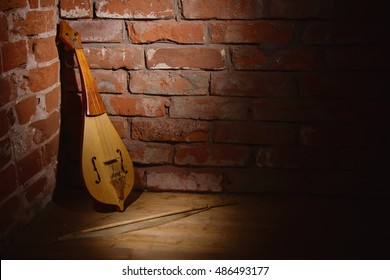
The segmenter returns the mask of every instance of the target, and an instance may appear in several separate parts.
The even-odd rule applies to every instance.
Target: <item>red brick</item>
[[[259,144],[257,145],[270,144],[276,145],[281,144],[295,144],[298,136],[298,127],[293,124],[259,122],[221,121],[214,124],[213,139],[215,143],[227,143],[250,144]]]
[[[53,10],[44,11],[33,10],[28,12],[25,19],[19,19],[14,22],[13,30],[12,31],[19,34],[23,36],[32,36],[43,33],[52,31],[56,29],[56,24]]]
[[[363,21],[339,20],[328,22],[318,22],[309,24],[306,28],[302,37],[302,41],[307,44],[326,45],[333,45],[338,44],[342,45],[355,44],[366,44],[385,43],[388,39],[388,31],[385,25],[377,22],[361,20]]]
[[[27,4],[26,0],[4,0],[0,2],[0,11],[3,11],[11,9],[22,8],[27,6]]]
[[[93,16],[93,8],[92,1],[90,0],[61,0],[59,4],[60,4],[60,16],[63,18],[92,18]]]
[[[111,69],[120,69],[122,68],[135,70],[138,69],[142,69],[144,66],[143,50],[139,47],[134,46],[130,47],[93,47],[89,46],[84,48],[84,52],[86,53],[86,58],[88,62],[90,68]]]
[[[27,63],[27,49],[26,42],[24,41],[18,41],[20,42],[12,43],[7,43],[0,47],[1,53],[2,63],[1,67],[2,72],[6,72],[8,71],[24,65]]]
[[[232,59],[235,70],[309,70],[317,68],[316,53],[310,49],[290,49],[286,50],[264,51],[260,48],[252,46],[244,47],[241,46],[232,48]]]
[[[134,170],[135,175],[135,179],[133,189],[135,191],[143,191],[147,190],[146,176],[146,172],[144,168],[139,167],[135,167]]]
[[[262,0],[246,0],[242,1],[228,0],[216,0],[212,1],[206,0],[182,0],[183,12],[183,17],[191,19],[210,19],[214,18],[221,19],[251,19],[262,18],[264,15],[264,5]]]
[[[45,187],[47,183],[47,178],[45,177],[41,177],[24,191],[24,193],[25,197],[28,202],[32,202],[35,199],[42,193],[44,192]]]
[[[1,90],[0,99],[0,107],[6,104],[14,98],[15,98],[17,92],[17,88],[11,76],[7,77],[0,77],[0,86]]]
[[[202,22],[190,22],[169,20],[168,21],[128,22],[127,25],[131,41],[136,44],[143,43],[151,43],[159,41],[164,41],[173,42],[181,44],[199,44],[205,42],[205,33],[206,25]]]
[[[17,103],[15,107],[19,122],[19,124],[24,124],[30,121],[31,117],[35,115],[38,103],[38,98],[34,95],[32,95]]]
[[[0,42],[7,42],[8,40],[8,34],[7,17],[3,14],[1,14],[0,17]]]
[[[127,116],[137,116],[156,117],[160,117],[165,115],[165,106],[167,102],[165,98],[143,97],[116,96],[111,96],[108,98],[109,104],[108,109],[110,114],[116,115]]]
[[[36,149],[22,159],[18,161],[17,166],[19,183],[24,184],[35,175],[42,170],[41,154],[39,149]]]
[[[40,0],[40,7],[44,7],[55,6],[57,2],[55,1],[57,0]]]
[[[55,40],[55,36],[39,39],[33,39],[28,41],[30,53],[31,53],[35,56],[35,61],[39,63],[49,61],[58,58],[58,55],[57,48]]]
[[[376,146],[381,145],[384,141],[383,129],[379,126],[350,124],[314,124],[312,125],[302,125],[300,129],[300,142],[302,145],[325,146],[348,146],[352,147],[369,146]]]
[[[55,111],[45,119],[37,121],[31,124],[31,127],[35,128],[35,132],[33,137],[36,144],[42,143],[53,136],[59,129],[60,125],[60,113],[57,111]]]
[[[14,165],[12,164],[11,164],[1,171],[0,172],[0,176],[2,179],[2,183],[0,186],[0,203],[4,201],[7,197],[17,190],[17,185],[16,170]]]
[[[334,7],[333,0],[318,0],[314,1],[310,0],[298,0],[294,1],[286,0],[270,0],[269,7],[269,14],[271,18],[295,18],[299,19],[312,18],[326,18],[334,16]]]
[[[174,160],[175,164],[179,165],[202,166],[248,166],[251,161],[251,148],[249,147],[226,145],[180,145],[175,147],[175,156]]]
[[[60,87],[56,87],[50,92],[45,95],[45,101],[46,111],[47,113],[51,113],[54,111],[59,109],[60,103],[60,93],[61,95]]]
[[[95,2],[96,8],[96,13],[97,17],[104,18],[123,18],[146,19],[154,19],[173,18],[174,14],[174,6],[173,1],[169,0],[152,0],[148,1],[138,0],[127,1],[117,0],[105,1],[99,0]]]
[[[204,95],[208,94],[209,86],[209,74],[202,72],[181,72],[153,71],[153,73],[147,72],[137,72],[139,71],[130,73],[130,91],[133,93],[154,94],[161,95]]]
[[[357,98],[366,97],[379,97],[390,91],[390,85],[386,77],[377,73],[372,73],[366,72],[362,73],[356,72],[357,73],[327,72],[328,73],[321,72],[315,73],[316,72],[300,74],[297,79],[300,94],[304,96],[344,97],[353,97]]]
[[[30,4],[30,8],[33,9],[38,8],[39,6],[39,0],[28,0],[29,4]]]
[[[127,86],[127,73],[120,71],[98,71],[92,70],[92,75],[99,92],[104,93],[116,93],[121,94],[126,92]],[[64,74],[69,76],[69,80],[72,75],[76,82],[76,84],[72,83],[69,83],[64,87],[68,90],[82,92],[82,86],[79,69],[71,73]]]
[[[148,190],[155,191],[172,191],[207,192],[222,192],[223,176],[219,171],[211,171],[183,169],[177,169],[165,168],[163,169],[148,169],[146,174],[147,186]]]
[[[294,23],[263,20],[261,21],[235,21],[213,22],[209,24],[211,43],[254,43],[277,44],[288,44],[293,40],[295,29]]]
[[[295,85],[293,79],[287,74],[275,72],[235,72],[231,73],[211,73],[211,94],[215,95],[232,96],[264,97],[283,97],[288,96],[295,92]]]
[[[146,53],[146,61],[148,69],[192,69],[215,70],[220,70],[225,68],[226,54],[225,50],[221,48],[211,47],[165,47],[163,48],[149,48]]]
[[[38,92],[42,90],[46,89],[58,83],[59,81],[59,66],[60,68],[59,62],[56,62],[50,65],[30,70],[28,75],[29,85],[29,89],[33,92]]]
[[[96,85],[99,91],[99,92],[106,93],[125,93],[127,86],[127,74],[128,73],[115,71],[116,72],[108,71],[106,72],[94,72],[93,74]]]
[[[8,137],[0,141],[0,168],[2,168],[8,164],[12,158],[11,149],[11,142],[9,138]]]
[[[137,118],[132,120],[132,138],[136,140],[162,142],[203,142],[208,141],[209,135],[209,123],[204,121],[186,120],[155,119],[143,118]]]
[[[248,101],[244,99],[231,97],[223,97],[204,96],[200,97],[174,97],[171,99],[172,103],[170,107],[170,118],[181,118],[204,119],[212,120],[215,119],[221,119],[242,120],[247,118],[249,106]]]
[[[154,143],[132,142],[128,142],[126,145],[128,149],[131,156],[133,162],[139,164],[150,165],[173,164],[173,157],[174,153],[172,145],[160,143]]]
[[[124,41],[123,27],[123,23],[118,20],[85,20],[81,19],[76,21],[70,21],[68,22],[72,29],[77,30],[81,34],[81,38],[82,42],[98,42],[115,43],[119,43]]]
[[[390,55],[386,47],[378,46],[351,46],[353,47],[348,46],[348,47],[341,48],[333,47],[326,50],[325,58],[326,64],[329,68],[333,69],[354,70],[386,70],[390,69]]]

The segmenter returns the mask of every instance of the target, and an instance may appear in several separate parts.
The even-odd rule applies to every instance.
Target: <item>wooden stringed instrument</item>
[[[96,86],[88,65],[81,42],[81,37],[79,33],[71,28],[65,21],[60,21],[60,40],[64,43],[67,50],[74,50],[75,55],[79,66],[82,86],[83,125],[82,144],[82,173],[86,187],[93,198],[102,203],[116,205],[122,212],[124,209],[124,203],[132,189],[134,181],[134,171],[132,161],[124,144],[108,117],[106,108]]]

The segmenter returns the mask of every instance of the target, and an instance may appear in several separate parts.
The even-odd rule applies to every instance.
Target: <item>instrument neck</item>
[[[99,93],[91,73],[84,52],[82,48],[76,48],[75,52],[81,75],[82,91],[83,100],[83,104],[87,116],[95,116],[100,115],[107,112],[106,108]]]

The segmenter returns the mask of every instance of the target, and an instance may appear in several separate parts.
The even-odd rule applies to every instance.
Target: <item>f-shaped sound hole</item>
[[[124,173],[128,173],[128,172],[124,167],[122,153],[120,149],[116,149],[118,150],[116,151],[120,156],[121,164],[121,168]]]
[[[99,184],[101,181],[101,179],[95,163],[96,159],[96,157],[92,157],[92,163],[94,168],[94,172],[95,171],[97,175],[97,179],[95,181],[96,184]]]

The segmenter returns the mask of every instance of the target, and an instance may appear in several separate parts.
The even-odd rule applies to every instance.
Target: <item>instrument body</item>
[[[124,204],[125,200],[130,193],[134,183],[134,171],[132,161],[124,144],[110,120],[105,106],[98,91],[88,65],[81,43],[80,34],[69,26],[65,21],[60,22],[60,38],[68,49],[74,50],[80,71],[82,88],[83,122],[82,153],[81,157],[84,182],[89,192],[96,200],[106,204],[116,205],[122,212],[124,209]]]

